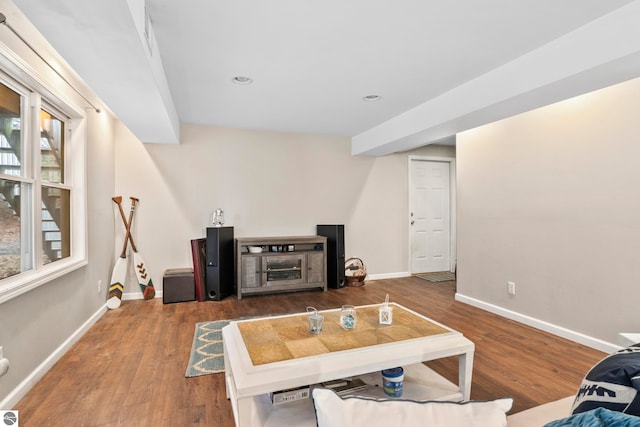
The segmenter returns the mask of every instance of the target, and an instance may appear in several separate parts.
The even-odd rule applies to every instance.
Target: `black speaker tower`
[[[206,246],[206,299],[211,300],[218,301],[234,293],[234,236],[233,227],[207,227]]]
[[[345,255],[344,232],[344,225],[317,225],[317,233],[318,235],[327,237],[327,286],[331,288],[342,288],[345,284]]]

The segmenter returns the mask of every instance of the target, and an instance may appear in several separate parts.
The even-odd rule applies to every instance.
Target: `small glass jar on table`
[[[341,309],[340,319],[340,323],[342,327],[346,330],[351,330],[355,329],[356,325],[356,308],[352,305],[343,305]]]

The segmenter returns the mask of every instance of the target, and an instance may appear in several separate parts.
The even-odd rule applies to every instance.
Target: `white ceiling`
[[[621,61],[640,49],[637,39],[611,58],[609,45],[599,46],[597,19],[613,11],[617,20],[631,17],[640,28],[639,0],[393,0],[323,0],[233,0],[148,0],[152,28],[150,49],[144,38],[144,0],[14,0],[15,4],[118,117],[144,142],[178,142],[180,122],[240,128],[354,136],[354,154],[384,154],[439,140],[467,128],[567,96],[640,75],[639,61]],[[579,67],[565,74],[549,72],[556,64],[538,53],[548,46],[561,53],[559,40],[574,40],[568,51],[584,55],[568,60],[565,53],[557,60]],[[595,81],[595,73],[585,73],[617,60],[615,76]],[[485,82],[510,89],[502,98],[491,100]],[[235,85],[231,79],[239,74],[254,79],[251,85]],[[365,102],[361,98],[371,93],[382,96],[378,102]],[[592,48],[604,52],[593,61],[583,60],[583,56],[597,57]],[[520,62],[529,65],[522,73],[515,74]],[[451,109],[449,114],[435,120],[436,113]],[[630,38],[611,29],[612,37]],[[539,74],[545,76],[545,82],[534,82]],[[477,102],[477,109],[464,109]],[[529,92],[528,102],[519,102]],[[619,7],[634,6],[629,12]],[[575,75],[581,76],[580,84],[576,84]]]

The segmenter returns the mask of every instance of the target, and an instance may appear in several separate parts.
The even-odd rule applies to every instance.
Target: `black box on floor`
[[[165,271],[163,277],[163,304],[190,301],[195,301],[195,293],[194,274],[192,269],[184,268],[186,269],[170,269]]]

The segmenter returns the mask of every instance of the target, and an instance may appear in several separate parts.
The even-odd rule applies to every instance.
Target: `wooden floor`
[[[459,331],[476,344],[471,399],[492,399],[505,396],[514,397],[514,412],[574,394],[583,376],[591,366],[603,357],[603,353],[499,317],[454,300],[455,282],[432,283],[415,277],[367,282],[366,286],[331,289],[325,293],[317,291],[247,297],[239,301],[231,297],[219,302],[193,302],[163,305],[161,300],[145,301],[125,301],[119,309],[107,312],[70,350],[17,405],[21,427],[62,426],[233,426],[231,407],[225,396],[223,374],[184,378],[193,337],[195,323],[209,320],[232,319],[243,316],[270,315],[300,312],[310,305],[320,309],[336,308],[344,304],[361,305],[382,302],[387,292],[390,299]],[[457,381],[457,357],[428,363],[452,381]]]

